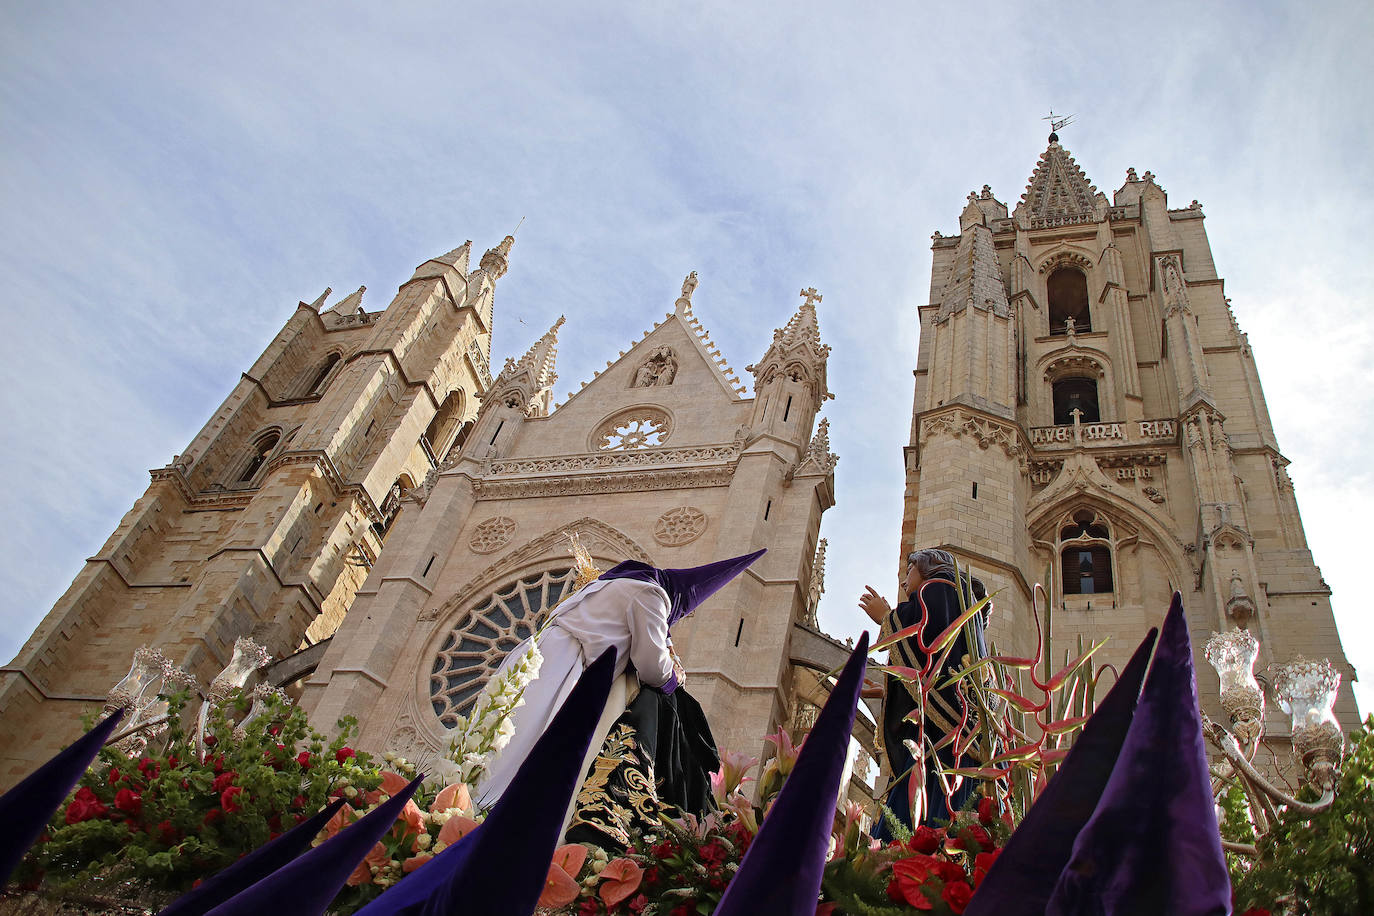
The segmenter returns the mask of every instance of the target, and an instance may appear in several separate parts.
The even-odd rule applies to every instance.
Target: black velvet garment
[[[644,686],[612,727],[580,790],[567,841],[593,843],[607,849],[623,849],[629,845],[632,834],[657,828],[661,814],[677,816],[681,813],[705,814],[713,805],[709,775],[719,769],[720,763],[713,736],[700,705],[681,687],[669,694]]]
[[[910,828],[909,776],[903,777],[914,764],[914,758],[901,741],[911,739],[920,743],[920,728],[904,718],[916,708],[917,702],[905,683],[890,675],[887,678],[883,720],[883,734],[886,753],[895,782],[891,784],[885,802],[903,824]],[[925,621],[919,633],[921,643],[930,644],[960,616],[960,603],[954,585],[947,580],[931,578],[923,583],[919,592],[897,606],[887,618],[893,632],[921,623],[923,602]],[[932,691],[923,730],[932,742],[938,741],[961,718],[961,701],[954,684],[941,691]],[[976,646],[971,652],[964,632],[959,635],[944,664],[941,677],[960,669],[965,654],[977,659],[986,655],[983,617],[979,613],[970,622],[976,636]],[[927,824],[949,820],[946,800],[930,760],[926,771]],[[892,647],[892,664],[921,670],[929,658],[913,635]],[[966,755],[956,762],[951,745],[938,751],[939,762],[946,767],[979,765]],[[965,779],[953,796],[952,803],[957,811],[973,792],[974,780]],[[885,824],[879,824],[875,836],[885,840],[891,838]],[[965,604],[972,605],[971,595],[965,594]]]

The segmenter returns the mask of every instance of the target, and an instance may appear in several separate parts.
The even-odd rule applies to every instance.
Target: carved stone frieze
[[[528,459],[504,459],[491,462],[489,474],[497,476],[561,473],[604,469],[726,462],[733,461],[740,455],[742,443],[737,442],[728,445],[681,448],[645,448]]]
[[[630,473],[621,470],[617,473],[508,480],[484,480],[476,482],[474,489],[479,498],[488,499],[646,491],[650,490],[721,486],[729,486],[734,474],[734,467],[716,467],[677,469]]]
[[[1062,266],[1074,267],[1088,274],[1092,270],[1093,264],[1089,258],[1079,253],[1072,251],[1059,251],[1044,260],[1039,267],[1038,273],[1046,274]]]
[[[919,441],[923,446],[932,438],[939,436],[971,437],[983,450],[998,445],[1008,457],[1015,458],[1022,456],[1025,451],[1019,432],[1014,426],[980,415],[955,408],[922,420]]]
[[[660,516],[655,525],[654,536],[657,542],[670,547],[682,546],[696,540],[705,531],[707,524],[707,516],[702,510],[691,506],[682,506],[667,511]]]
[[[495,552],[510,543],[516,530],[516,522],[507,516],[498,516],[486,520],[476,526],[470,538],[469,544],[474,553],[485,554]]]

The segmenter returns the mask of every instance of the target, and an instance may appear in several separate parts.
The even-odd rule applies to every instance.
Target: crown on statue
[[[578,534],[571,532],[567,535],[570,542],[570,552],[573,556],[575,568],[574,589],[579,590],[599,578],[603,571],[597,567],[590,554],[581,542]]]

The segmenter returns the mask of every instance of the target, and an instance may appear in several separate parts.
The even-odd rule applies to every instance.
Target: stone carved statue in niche
[[[679,364],[670,347],[659,347],[639,367],[636,372],[633,387],[664,387],[672,384]]]
[[[1233,569],[1231,574],[1230,587],[1230,594],[1226,606],[1226,612],[1239,629],[1248,629],[1250,622],[1256,615],[1256,605],[1244,589],[1243,582],[1237,570]]]

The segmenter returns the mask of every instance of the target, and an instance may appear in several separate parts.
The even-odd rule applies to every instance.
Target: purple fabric
[[[1231,887],[1218,832],[1198,710],[1191,646],[1180,594],[1175,592],[1137,710],[1100,803],[1074,843],[1073,852],[1048,902],[1045,916],[1118,916],[1165,913],[1175,916],[1226,916],[1230,914]]]
[[[691,568],[673,569],[659,569],[639,561],[630,560],[624,561],[601,575],[599,579],[625,578],[654,583],[663,588],[670,598],[670,609],[668,621],[670,627],[693,611],[702,603],[765,553],[765,548],[752,553]]]
[[[1092,815],[1116,764],[1129,728],[1158,631],[1151,628],[1108,693],[1099,703],[1052,779],[1028,811],[972,897],[963,916],[1042,916],[1064,866],[1068,863],[1076,837]]]
[[[123,716],[124,710],[120,708],[0,797],[0,823],[5,827],[0,832],[0,888],[6,883],[29,849],[39,838],[48,823],[104,745]]]
[[[714,912],[716,916],[814,916],[836,811],[835,804],[838,796],[866,663],[868,636],[864,634],[851,654],[801,750],[800,756]]]
[[[161,911],[158,916],[200,916],[295,859],[309,848],[310,843],[331,818],[345,803],[345,799],[339,798],[308,819],[260,847],[254,850],[205,880]]]
[[[583,779],[581,765],[614,682],[615,649],[608,649],[587,668],[482,825],[358,912],[355,916],[439,916],[460,913],[466,916],[526,916],[533,913],[544,887],[555,848],[562,839],[564,813]]]
[[[408,784],[406,788],[328,840],[263,878],[223,903],[208,911],[209,916],[261,916],[278,913],[296,916],[321,916],[357,866],[391,828],[423,779],[423,774]]]

